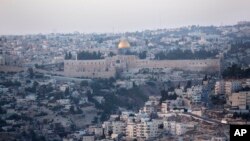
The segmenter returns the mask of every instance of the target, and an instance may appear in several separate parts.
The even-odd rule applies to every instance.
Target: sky
[[[0,0],[0,35],[20,34],[57,33],[70,33],[77,31],[83,33],[123,32],[132,31],[139,31],[148,29],[171,28],[192,25],[220,25],[235,24],[239,21],[250,21],[250,0]]]

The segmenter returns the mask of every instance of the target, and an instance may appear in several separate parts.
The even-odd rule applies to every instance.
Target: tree
[[[74,106],[70,106],[70,110],[68,110],[72,113],[74,113],[75,109],[74,111]]]
[[[69,88],[67,87],[64,92],[65,96],[70,94]]]
[[[36,87],[40,84],[36,81],[33,82],[33,87]]]
[[[191,88],[192,84],[192,81],[190,80],[188,80],[186,85],[185,90],[188,88]]]
[[[176,100],[177,96],[174,92],[174,94],[168,94],[168,91],[164,90],[162,90],[161,93],[161,97],[160,102],[162,102],[166,100]]]
[[[84,80],[82,82],[81,80],[80,86],[88,86],[88,81]]]
[[[111,136],[113,132],[114,131],[108,131],[108,135]]]
[[[69,60],[72,59],[72,55],[71,52],[66,53],[68,52],[66,52],[65,56],[65,60]]]
[[[104,111],[101,115],[100,120],[102,122],[106,120],[107,120],[107,114],[104,113]]]
[[[180,49],[175,49],[177,50],[168,51],[168,52],[166,51],[162,51],[155,54],[155,58],[161,60],[170,59],[168,60],[184,59],[201,59],[214,58],[218,53],[217,49],[216,51],[212,51],[200,50],[193,53],[191,50],[187,50],[183,51]]]
[[[6,110],[4,110],[0,105],[0,114],[6,114],[7,113]]]
[[[0,119],[0,127],[6,126],[7,124],[5,120]]]
[[[94,117],[94,120],[91,122],[95,124],[98,123],[98,117]]]
[[[49,85],[41,85],[38,90],[38,92],[39,96],[43,96],[44,97],[46,93],[49,93],[53,91],[53,88],[51,83],[47,84]]]
[[[207,81],[208,79],[207,74],[206,74],[203,80],[203,81]]]
[[[115,55],[113,52],[110,52],[109,55],[111,57]]]
[[[37,64],[35,64],[35,68],[39,68],[39,65]]]
[[[26,80],[26,84],[30,84],[31,82],[31,80]]]
[[[146,82],[146,84],[152,87],[155,87],[156,84],[154,82],[150,81]]]
[[[96,52],[91,52],[83,51],[79,53],[78,54],[78,59],[81,60],[88,60],[99,59],[103,59],[102,55],[100,51]]]
[[[161,123],[158,127],[159,129],[163,129],[164,127],[163,123],[162,125]]]
[[[147,51],[144,51],[139,53],[139,58],[142,59],[146,59],[147,55]]]
[[[215,105],[222,105],[226,104],[226,102],[225,98],[220,97],[216,95],[209,97],[211,98],[211,102]]]
[[[70,60],[71,58],[72,60],[72,55],[70,51],[68,56]]]
[[[180,82],[177,87],[179,90],[180,88]]]
[[[34,73],[33,68],[28,68],[29,77],[32,78],[34,77]]]
[[[250,78],[250,68],[243,69],[239,66],[235,64],[233,64],[233,65],[229,67],[224,70],[222,76],[223,74],[223,78],[238,78],[236,79],[241,78]]]

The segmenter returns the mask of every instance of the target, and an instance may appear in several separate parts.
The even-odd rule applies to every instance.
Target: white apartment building
[[[155,122],[149,121],[144,121],[146,122],[142,122],[138,124],[137,125],[137,137],[140,138],[144,138],[148,139],[149,138],[153,138],[157,136],[158,136],[158,126]]]
[[[107,121],[105,122],[104,122],[102,126],[104,130],[104,134],[107,135],[109,135],[111,133],[113,134],[110,136],[115,136],[126,132],[126,123],[122,121]]]
[[[239,81],[226,81],[225,84],[225,94],[230,95],[232,93],[237,91],[241,89],[241,82]]]
[[[95,139],[93,135],[86,135],[82,137],[82,141],[95,141]]]
[[[56,101],[58,104],[65,105],[70,104],[70,100],[68,99],[60,99]]]
[[[160,108],[162,109],[160,109],[162,114],[166,114],[169,112],[167,111],[172,111],[176,108],[183,108],[183,99],[178,97],[176,100],[169,100],[163,101]]]
[[[192,97],[192,102],[195,103],[200,103],[201,101],[201,93],[195,93],[197,94],[193,94]]]
[[[201,102],[201,98],[202,92],[203,87],[201,86],[194,86],[192,87],[187,89],[187,96],[190,97],[193,103],[197,103]]]
[[[144,110],[142,111],[150,115],[151,114],[155,112],[156,111],[154,107],[150,105],[145,105],[142,110]]]
[[[177,95],[180,96],[184,95],[185,93],[183,89],[181,88],[177,88],[174,90]]]
[[[120,116],[120,119],[124,121],[127,121],[128,120],[130,116],[134,116],[136,114],[134,112],[128,111],[123,111]]]
[[[241,89],[241,82],[239,81],[234,80],[236,81],[231,80],[233,81],[226,81],[220,80],[222,81],[217,81],[215,85],[215,94],[225,94],[230,95],[232,93]]]
[[[176,123],[176,135],[181,135],[186,133],[186,132],[194,129],[194,125],[192,124],[178,123]]]
[[[156,120],[150,121],[147,119],[143,120],[139,121],[141,122],[128,122],[126,129],[126,134],[127,138],[131,139],[135,138],[148,139],[156,137],[159,135],[158,129],[159,123],[160,122]]]
[[[194,129],[194,124],[188,123],[181,123],[174,121],[163,121],[163,125],[165,130],[169,133],[173,135],[181,135],[186,133],[186,132]]]
[[[215,94],[224,94],[225,92],[225,85],[224,81],[217,81],[215,84]]]
[[[156,123],[151,121],[143,121],[145,122],[138,123],[137,126],[136,135],[137,133],[137,138],[144,138],[148,139],[149,138],[153,138],[157,136],[158,134],[158,127]]]
[[[175,124],[177,123],[174,121],[163,121],[163,126],[164,128],[167,132],[168,133],[175,135],[176,133]]]
[[[192,86],[192,87],[187,89],[187,95],[188,97],[192,97],[193,94],[202,93],[202,86],[198,85],[200,86]]]
[[[143,108],[142,107],[142,111],[150,115],[152,113],[156,111],[156,106],[157,106],[159,102],[148,100],[150,101],[145,102],[145,104]]]
[[[133,122],[131,122],[127,124],[126,131],[126,135],[127,137],[132,139],[137,137],[137,124]]]
[[[109,135],[109,132],[112,131],[112,122],[108,121],[104,121],[106,122],[103,122],[102,127],[104,129],[104,133],[106,136]]]
[[[113,121],[112,124],[112,130],[113,134],[118,134],[125,133],[126,129],[126,124],[124,122],[120,121]]]
[[[161,107],[161,112],[165,114],[168,113],[168,104],[165,100],[165,102],[162,102]]]
[[[155,106],[159,104],[161,96],[149,96],[149,100],[147,101],[150,101],[152,104],[153,105]]]

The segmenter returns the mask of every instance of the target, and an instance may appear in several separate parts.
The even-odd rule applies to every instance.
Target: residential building
[[[237,91],[241,89],[241,82],[236,80],[231,80],[227,81],[221,80],[222,81],[217,81],[215,85],[215,94],[225,94],[230,95],[232,93]]]
[[[229,98],[230,103],[232,107],[236,107],[240,109],[241,110],[249,109],[250,103],[250,91],[240,91],[242,92],[233,93]]]

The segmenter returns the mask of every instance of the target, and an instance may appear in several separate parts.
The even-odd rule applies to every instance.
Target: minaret
[[[220,67],[219,70],[219,78],[221,81],[222,77],[222,73],[224,69],[224,64],[223,63],[224,59],[224,55],[225,54],[221,53],[219,55],[219,64],[220,62],[219,67]]]

